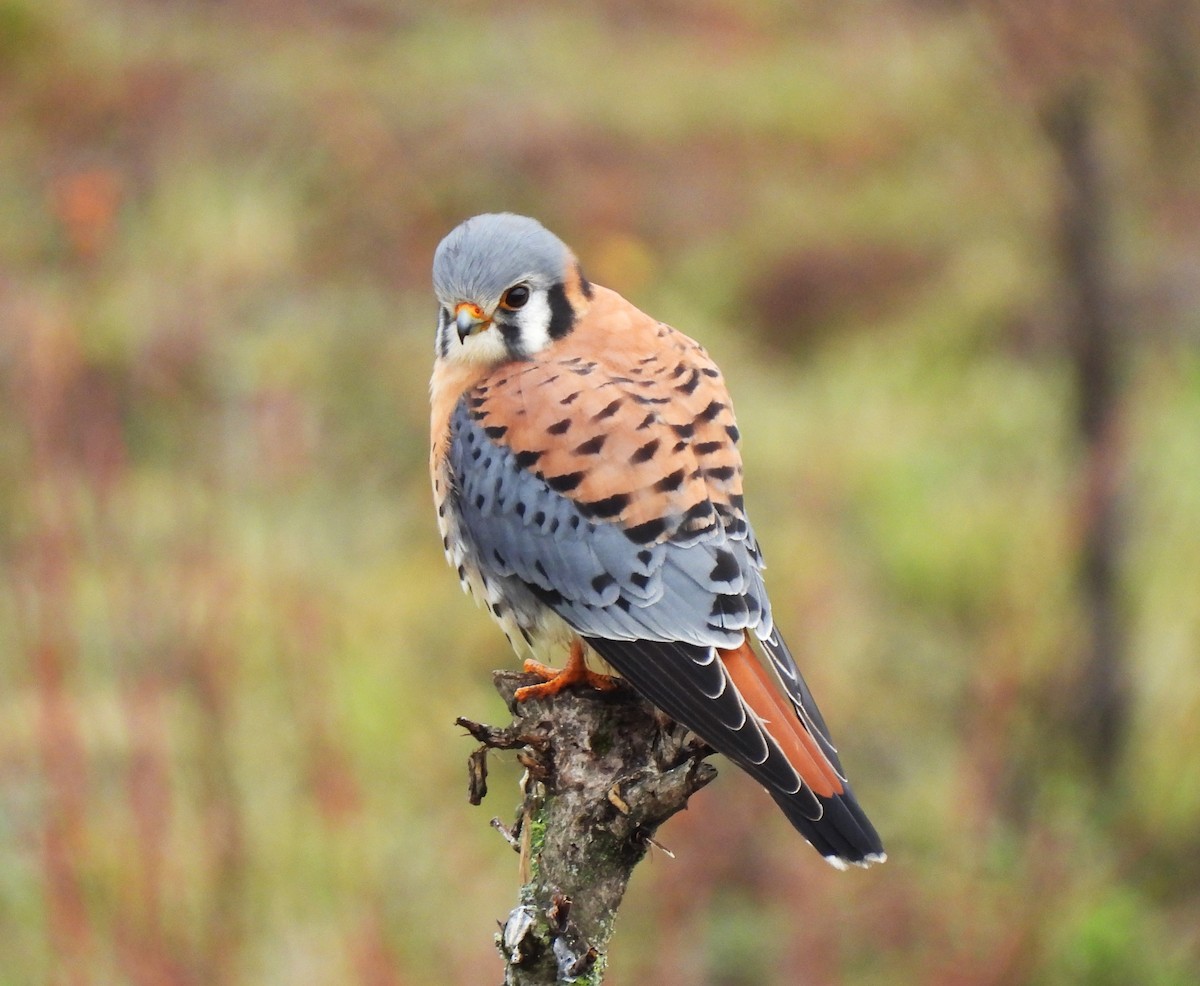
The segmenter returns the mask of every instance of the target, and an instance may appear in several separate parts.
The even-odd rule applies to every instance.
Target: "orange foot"
[[[542,683],[523,687],[516,690],[514,697],[519,702],[550,696],[573,684],[583,683],[597,690],[614,690],[617,686],[616,679],[611,676],[593,672],[587,667],[582,641],[577,638],[572,642],[567,664],[561,671],[532,660],[526,660],[523,665],[524,672],[535,674],[545,679]]]

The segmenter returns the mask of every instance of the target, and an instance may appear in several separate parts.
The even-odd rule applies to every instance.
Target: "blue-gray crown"
[[[478,215],[461,223],[442,240],[435,253],[433,267],[433,285],[440,302],[451,305],[464,300],[476,302],[488,310],[498,301],[503,291],[518,281],[529,281],[535,286],[545,288],[564,280],[571,255],[565,244],[534,219],[509,213]]]

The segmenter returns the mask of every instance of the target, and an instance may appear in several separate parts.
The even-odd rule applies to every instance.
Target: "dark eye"
[[[511,310],[520,309],[528,302],[530,295],[530,289],[525,285],[519,284],[512,287],[506,291],[501,300],[501,305],[506,308]]]

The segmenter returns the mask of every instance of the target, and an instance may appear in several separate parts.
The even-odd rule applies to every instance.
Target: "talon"
[[[582,641],[577,638],[572,642],[567,663],[563,669],[559,670],[532,660],[526,660],[523,664],[523,670],[527,673],[534,674],[544,679],[541,683],[523,687],[516,690],[514,697],[518,703],[531,699],[551,696],[571,685],[582,683],[596,690],[609,691],[618,687],[615,677],[591,671],[587,666]]]

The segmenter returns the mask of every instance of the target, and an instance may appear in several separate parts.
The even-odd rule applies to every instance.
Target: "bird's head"
[[[436,250],[433,266],[433,284],[439,307],[436,349],[438,358],[458,362],[493,364],[529,357],[571,331],[578,312],[570,296],[590,292],[574,257],[564,243],[535,220],[507,213],[478,215],[460,224],[444,238]]]

